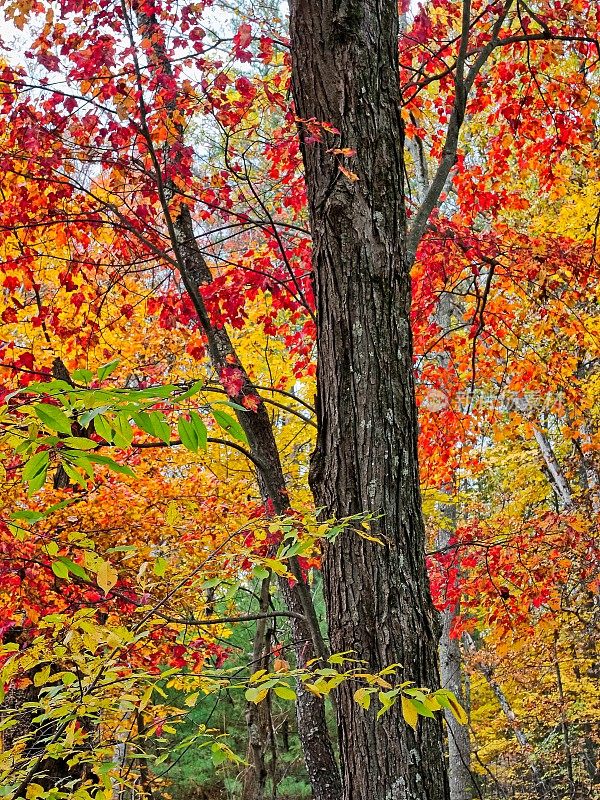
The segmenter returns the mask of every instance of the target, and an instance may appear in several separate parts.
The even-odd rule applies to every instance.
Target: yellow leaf
[[[268,688],[258,688],[254,689],[250,689],[246,691],[246,697],[249,701],[257,704],[263,701],[267,697],[269,690]]]
[[[266,558],[262,560],[266,567],[270,569],[276,574],[280,576],[283,576],[287,574],[287,569],[285,565],[280,561],[274,559]]]
[[[313,694],[318,697],[322,697],[322,693],[313,685],[308,683],[304,683],[304,688]]]
[[[369,541],[382,545],[385,543],[379,538],[371,535],[365,532],[355,528],[355,532],[362,538]]]
[[[153,690],[153,686],[149,686],[145,691],[139,702],[138,709],[141,712],[147,706],[150,701]]]
[[[118,578],[117,572],[112,566],[112,565],[105,561],[99,561],[97,568],[97,573],[96,577],[98,586],[104,591],[105,595],[116,585]]]
[[[401,701],[402,713],[405,720],[412,728],[416,730],[418,719],[418,714],[417,710],[409,698],[403,695],[402,694]]]
[[[370,707],[371,699],[371,694],[367,689],[363,687],[358,689],[354,694],[354,699],[360,706],[366,710]]]
[[[35,673],[33,681],[35,687],[40,687],[44,685],[48,679],[50,675],[50,666],[46,666],[36,673]]]
[[[260,678],[267,674],[267,670],[263,669],[261,669],[252,674],[249,679],[249,683],[253,683],[257,682]]]
[[[426,695],[423,701],[424,705],[431,711],[437,711],[441,710],[441,706],[435,696],[431,695]]]
[[[181,521],[181,515],[178,508],[176,501],[170,501],[167,507],[165,515],[165,520],[166,524],[173,527],[178,525]]]

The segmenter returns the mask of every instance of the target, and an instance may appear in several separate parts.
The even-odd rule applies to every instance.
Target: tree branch
[[[470,29],[470,0],[463,0],[462,30],[458,57],[455,72],[455,98],[440,162],[425,198],[415,214],[407,236],[407,250],[408,266],[411,267],[414,262],[418,245],[425,231],[429,216],[437,204],[457,157],[459,136],[464,118],[468,95],[477,76],[491,53],[500,43],[498,36],[514,0],[505,0],[504,6],[493,27],[490,41],[481,50],[465,77],[464,72],[468,50],[468,41]]]
[[[304,615],[298,613],[287,611],[272,611],[270,612],[259,612],[252,614],[243,615],[236,617],[227,617],[200,619],[190,618],[173,618],[162,615],[161,616],[166,622],[199,626],[204,626],[260,620],[277,617],[284,617],[305,620]]]

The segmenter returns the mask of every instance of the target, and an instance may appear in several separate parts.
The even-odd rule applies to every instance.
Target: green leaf
[[[22,480],[29,483],[29,495],[31,495],[45,484],[49,460],[49,451],[42,451],[33,455],[26,463],[23,469]]]
[[[220,404],[225,405],[232,409],[244,412],[248,412],[248,409],[241,405],[231,400],[226,401],[216,401]]]
[[[55,512],[63,509],[73,504],[78,499],[74,498],[68,498],[64,500],[50,506],[43,512],[44,518]]]
[[[279,697],[285,700],[296,700],[296,692],[291,687],[287,686],[277,686],[274,690],[275,694]]]
[[[110,469],[115,472],[133,477],[136,477],[135,473],[128,465],[120,464],[113,459],[107,456],[102,456],[95,453],[90,453],[86,458],[91,462],[105,465]]]
[[[442,707],[450,711],[459,723],[465,725],[468,721],[468,716],[452,691],[443,689],[435,692],[434,695]]]
[[[202,389],[203,385],[203,381],[195,381],[186,391],[181,394],[176,395],[173,400],[178,403],[184,400],[189,398],[198,393]]]
[[[177,427],[179,436],[184,447],[192,452],[197,452],[199,446],[198,437],[194,425],[180,416]]]
[[[435,718],[433,712],[421,701],[415,698],[412,698],[411,701],[413,705],[416,709],[419,715],[431,718]]]
[[[123,413],[116,416],[113,422],[114,434],[113,441],[117,446],[125,449],[131,445],[133,438],[133,430],[129,422],[128,415]]]
[[[83,383],[87,384],[91,382],[93,378],[93,374],[90,370],[86,369],[78,369],[73,372],[72,375],[73,380],[79,383]]]
[[[87,453],[83,454],[78,452],[76,456],[72,456],[75,451],[65,451],[69,456],[74,465],[81,469],[92,481],[94,478],[94,469],[90,461]]]
[[[84,489],[88,488],[87,487],[87,481],[85,476],[81,472],[65,461],[63,461],[62,466],[69,478],[79,485]]]
[[[98,379],[101,381],[105,379],[119,366],[120,360],[116,359],[102,366],[98,370]]]
[[[206,590],[210,588],[213,588],[220,585],[222,581],[222,577],[214,577],[202,583],[202,590]]]
[[[65,445],[71,448],[79,450],[89,450],[94,449],[98,447],[98,443],[88,438],[84,437],[77,437],[69,436],[61,440]]]
[[[163,441],[167,444],[169,444],[171,435],[170,427],[164,415],[159,412],[152,412],[148,415],[151,417],[155,436]]]
[[[152,398],[165,399],[177,391],[177,387],[170,383],[169,385],[159,386],[143,389],[129,390],[134,394],[136,398]]]
[[[25,392],[43,395],[53,395],[58,393],[69,392],[73,392],[73,387],[65,381],[59,380],[54,380],[46,382],[33,382],[26,387]]]
[[[377,714],[378,719],[386,712],[391,708],[395,701],[398,691],[396,690],[392,690],[387,692],[378,691],[378,698],[380,701],[382,706],[379,710]]]
[[[270,576],[270,571],[259,565],[255,565],[253,569],[253,575],[257,580],[261,581]]]
[[[114,431],[110,422],[102,413],[94,418],[94,427],[97,434],[102,437],[106,442],[113,442]]]
[[[141,410],[140,412],[133,414],[133,419],[136,424],[141,430],[150,435],[154,436],[154,428],[150,414]]]
[[[47,404],[41,403],[34,406],[34,411],[43,424],[52,430],[70,435],[72,422],[65,413],[55,406]]]
[[[87,410],[79,417],[79,421],[82,427],[87,427],[91,421],[95,419],[99,415],[110,409],[110,406],[103,405],[96,408],[92,408]]]
[[[218,766],[228,760],[228,756],[222,747],[218,744],[213,744],[211,747],[211,755],[214,766]]]
[[[51,566],[53,573],[58,577],[62,579],[67,579],[69,572],[68,568],[62,560],[58,560],[53,562]]]
[[[81,566],[69,559],[65,557],[59,557],[55,563],[59,562],[65,565],[69,572],[85,581],[90,582],[90,578],[86,572]]]
[[[244,443],[247,443],[247,438],[239,422],[233,417],[220,409],[213,408],[212,410],[213,416],[218,425],[225,430],[235,439]]]
[[[190,412],[190,420],[195,430],[198,441],[198,448],[204,451],[207,451],[207,430],[206,425],[200,416],[197,412]]]
[[[45,514],[41,512],[39,512],[28,510],[23,510],[12,513],[10,519],[18,521],[22,520],[32,524],[44,518]]]
[[[155,562],[153,568],[154,574],[159,577],[163,576],[167,568],[168,562],[164,558],[158,557]]]
[[[159,412],[139,412],[133,415],[133,419],[140,429],[152,436],[161,440],[168,444],[170,441],[170,427],[164,415]]]

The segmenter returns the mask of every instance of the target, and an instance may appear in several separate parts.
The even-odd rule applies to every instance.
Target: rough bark
[[[313,260],[318,322],[318,440],[309,475],[317,506],[336,518],[368,512],[378,516],[371,523],[372,533],[385,543],[368,542],[349,530],[325,549],[323,567],[331,646],[334,651],[352,650],[375,671],[398,661],[404,666],[403,677],[433,688],[438,684],[437,655],[438,626],[431,601],[424,559],[424,539],[417,462],[417,427],[412,368],[412,348],[409,318],[410,285],[405,248],[405,217],[403,187],[403,145],[398,72],[398,8],[396,0],[351,0],[347,2],[294,0],[291,5],[292,84],[298,117],[332,124],[340,135],[324,132],[319,142],[307,133],[307,124],[300,124],[314,248]],[[365,711],[352,700],[353,687],[341,686],[338,697],[338,725],[343,766],[344,797],[348,800],[445,800],[448,796],[442,741],[441,719],[420,721],[416,735],[405,723],[396,705],[378,723],[375,708]],[[358,153],[349,166],[359,178],[351,181],[339,169],[339,157],[332,148],[352,148]]]

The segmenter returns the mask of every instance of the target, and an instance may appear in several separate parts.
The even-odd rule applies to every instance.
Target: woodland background
[[[348,522],[318,520],[307,482],[314,441],[315,323],[310,236],[298,128],[307,140],[336,135],[327,120],[298,120],[291,101],[286,12],[267,0],[207,3],[3,0],[8,25],[0,58],[0,361],[1,387],[0,660],[1,717],[0,796],[197,800],[312,797],[297,735],[293,698],[300,685],[327,699],[355,662],[335,660],[296,683],[293,620],[280,594],[300,564],[326,638],[319,566],[322,541],[348,535]],[[453,798],[597,798],[599,783],[598,549],[600,388],[598,231],[600,215],[598,72],[600,9],[593,0],[509,2],[502,39],[472,81],[454,161],[415,253],[412,308],[421,482],[432,593],[444,624],[440,646],[442,686],[453,691],[469,716],[445,706]],[[400,60],[409,220],[425,200],[444,159],[457,96],[455,70],[465,6],[444,0],[401,9]],[[232,348],[215,369],[206,332],[174,262],[169,221],[184,206],[207,273],[199,289],[213,331],[227,331]],[[238,414],[256,414],[267,411],[282,460],[292,514],[266,504],[256,477],[259,468]],[[474,1],[468,13],[467,68],[489,41],[500,5]],[[386,706],[386,677],[354,678],[358,704]],[[330,147],[343,181],[356,182],[352,148]],[[412,694],[403,710],[407,725],[441,708]],[[251,767],[258,757],[264,772],[259,790]],[[258,736],[258,755],[248,750],[248,734]]]

